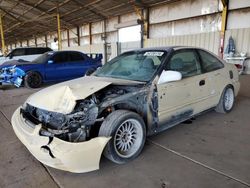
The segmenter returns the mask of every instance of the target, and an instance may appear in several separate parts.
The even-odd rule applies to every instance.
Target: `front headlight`
[[[15,73],[16,71],[15,66],[10,67],[6,68],[6,71],[10,73]]]
[[[16,72],[16,69],[12,67],[12,68],[9,69],[9,72],[14,73]]]
[[[15,71],[15,66],[11,66],[13,67],[6,67],[1,69],[1,72],[4,73],[4,72],[8,74],[10,74],[15,73],[16,69]]]
[[[21,108],[25,110],[27,108],[27,104],[28,103],[24,102]]]

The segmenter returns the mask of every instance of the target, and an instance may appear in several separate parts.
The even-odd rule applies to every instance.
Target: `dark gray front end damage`
[[[40,134],[51,138],[56,137],[63,140],[71,142],[82,142],[98,136],[99,129],[106,116],[117,109],[126,109],[140,114],[148,125],[157,125],[157,96],[156,92],[150,92],[150,88],[144,84],[140,84],[120,85],[112,84],[96,92],[83,100],[77,100],[74,110],[70,113],[66,114],[45,110],[33,106],[28,103],[25,108],[21,109],[21,113],[24,118],[29,120],[36,124],[42,124],[42,128]],[[151,127],[148,133],[151,134]]]

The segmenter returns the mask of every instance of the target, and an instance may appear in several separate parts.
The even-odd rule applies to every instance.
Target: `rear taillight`
[[[238,64],[236,64],[234,65],[238,68],[236,69],[242,69],[242,65]]]

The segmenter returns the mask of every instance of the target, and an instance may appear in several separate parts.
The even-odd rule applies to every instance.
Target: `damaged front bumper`
[[[99,169],[99,165],[101,156],[103,150],[110,138],[104,137],[97,137],[92,139],[88,141],[75,143],[63,141],[55,137],[51,138],[43,136],[40,136],[41,124],[35,125],[27,120],[24,119],[20,113],[20,107],[15,112],[12,117],[12,125],[15,133],[20,140],[27,148],[32,154],[36,158],[41,162],[48,166],[59,169],[72,172],[79,173],[87,172]]]
[[[16,86],[16,87],[20,87],[23,81],[23,77],[25,76],[25,72],[21,69],[15,66],[11,66],[11,67],[2,68],[0,71],[0,84],[12,84]]]

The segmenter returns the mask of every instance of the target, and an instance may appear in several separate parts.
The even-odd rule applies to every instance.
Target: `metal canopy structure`
[[[177,0],[164,0],[166,1],[158,0],[0,0],[0,11],[2,16],[5,39],[7,44],[12,43],[16,41],[29,39],[35,36],[43,35],[48,33],[57,31],[57,13],[60,13],[61,25],[61,29],[70,29],[85,24],[100,21],[112,17],[128,13],[133,12],[135,6],[140,9],[146,8],[160,4],[172,2]]]

